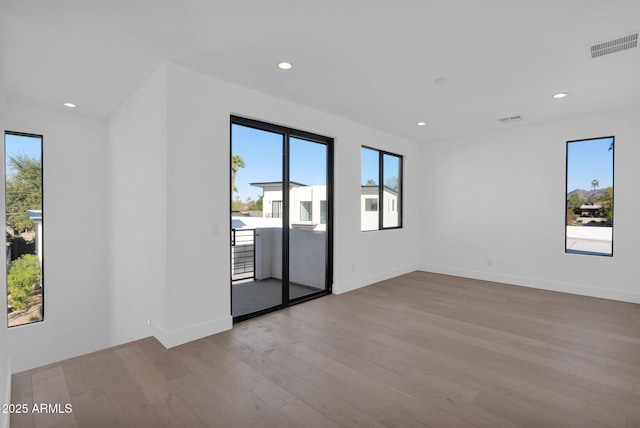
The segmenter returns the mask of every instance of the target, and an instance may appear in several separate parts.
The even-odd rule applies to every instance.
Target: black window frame
[[[609,257],[613,258],[614,252],[614,236],[613,229],[615,221],[612,224],[611,253],[602,253],[590,251],[573,250],[567,248],[567,244],[568,240],[566,218],[569,205],[569,200],[566,196],[568,192],[569,168],[569,145],[572,143],[576,143],[589,141],[610,139],[612,140],[610,148],[613,151],[612,156],[612,182],[611,186],[612,188],[611,205],[615,206],[615,135],[611,135],[607,136],[588,138],[566,141],[565,150],[565,188],[564,221],[565,226],[564,253],[574,255],[586,255],[602,257]],[[615,217],[615,208],[613,216]]]
[[[362,163],[362,149],[374,151],[378,153],[378,175],[377,179],[378,195],[378,203],[377,207],[378,215],[378,228],[363,230],[361,221],[361,232],[373,232],[383,230],[403,229],[403,190],[404,156],[399,154],[379,149],[369,146],[363,145],[361,148],[361,165]],[[398,158],[398,187],[399,185],[398,199],[396,202],[396,207],[398,214],[398,224],[395,226],[384,227],[384,220],[385,207],[384,198],[384,191],[385,187],[384,180],[384,156],[392,156]],[[364,185],[361,182],[361,187]]]
[[[45,299],[45,266],[44,262],[45,246],[44,215],[45,198],[44,195],[44,134],[29,133],[5,130],[3,145],[5,166],[7,160],[6,143],[7,135],[21,136],[22,137],[36,138],[40,140],[40,157],[41,175],[40,179],[41,199],[41,212],[42,232],[40,245],[42,254],[40,271],[41,285],[41,296],[40,320],[32,321],[20,324],[9,326],[8,311],[7,314],[7,328],[11,328],[24,327],[44,323],[45,319],[45,308],[46,304]],[[5,304],[8,308],[8,290],[7,277],[9,273],[9,268],[5,273]],[[6,220],[6,198],[7,172],[5,167],[4,178],[5,218]],[[5,235],[5,243],[7,242]]]

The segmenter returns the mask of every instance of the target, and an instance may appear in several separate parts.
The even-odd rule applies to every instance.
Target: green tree
[[[368,179],[365,184],[365,185],[370,186],[375,186],[376,184],[376,180],[372,179]]]
[[[42,209],[42,164],[41,160],[34,157],[22,154],[8,156],[10,175],[6,182],[6,201],[7,223],[15,230],[19,232],[32,229],[33,227],[33,221],[28,217],[27,210],[38,210]]]
[[[587,202],[583,199],[581,199],[578,193],[572,193],[570,197],[567,200],[567,209],[573,212],[579,211],[580,206]]]
[[[235,185],[236,175],[239,169],[247,167],[241,155],[232,155],[231,166],[231,196],[235,192],[237,192],[237,189]]]
[[[578,216],[580,212],[580,206],[587,202],[579,197],[578,193],[572,193],[570,197],[567,200],[567,225],[571,225],[576,221]]]
[[[398,176],[390,176],[392,177],[388,177],[385,181],[385,186],[386,186],[391,189],[398,191],[399,187],[399,180]]]
[[[606,188],[603,196],[599,199],[601,203],[604,216],[606,217],[608,222],[613,223],[613,187],[610,186]]]
[[[8,300],[12,310],[23,310],[27,308],[29,300],[33,293],[34,287],[40,284],[41,273],[40,262],[38,256],[34,254],[26,254],[12,262],[10,270],[7,276],[7,285],[9,296]]]
[[[251,211],[262,211],[263,209],[263,195],[260,195],[257,201],[252,201],[252,203],[248,206],[248,210]]]
[[[590,202],[594,202],[596,194],[596,191],[599,186],[599,182],[597,179],[593,179],[591,183],[592,192],[590,196]]]
[[[236,200],[232,200],[232,211],[239,211],[237,212],[243,211],[245,207],[244,203],[240,200],[238,199],[234,199]]]

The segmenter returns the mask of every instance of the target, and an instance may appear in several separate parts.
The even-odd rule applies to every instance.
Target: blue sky
[[[608,151],[613,138],[605,138],[568,143],[567,154],[567,193],[577,189],[591,190],[591,182],[596,178],[599,182],[599,188],[602,189],[613,185],[613,156],[614,150]]]
[[[41,145],[41,139],[38,137],[32,137],[9,134],[5,134],[5,149],[6,171],[9,176],[13,173],[9,166],[8,160],[10,155],[23,154],[37,159],[41,159],[41,154],[42,150]]]
[[[243,202],[249,197],[255,200],[262,194],[262,189],[249,185],[249,183],[262,182],[282,182],[282,174],[283,162],[282,157],[283,135],[234,124],[232,128],[232,154],[241,155],[246,166],[238,171],[236,178],[237,195]],[[319,185],[326,184],[326,145],[295,138],[291,138],[290,157],[291,155],[290,180],[307,185]]]
[[[367,181],[371,179],[375,180],[376,184],[379,184],[379,151],[366,148],[362,148],[361,153],[362,160],[361,163],[361,185],[365,185]]]

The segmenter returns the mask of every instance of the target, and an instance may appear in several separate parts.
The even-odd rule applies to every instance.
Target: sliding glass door
[[[326,290],[327,286],[326,276],[328,255],[327,222],[327,195],[328,147],[325,143],[296,138],[289,138],[289,172],[290,178],[289,199],[289,299],[291,300]]]
[[[332,162],[332,142],[330,138],[243,118],[231,117],[231,240],[232,316],[237,321],[330,293],[332,280],[331,250]]]

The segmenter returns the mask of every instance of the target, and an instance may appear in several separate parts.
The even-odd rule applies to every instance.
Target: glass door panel
[[[284,135],[237,124],[233,124],[231,131],[231,246],[232,314],[233,318],[264,311],[282,305],[283,297],[282,276],[282,261],[283,193],[282,189],[283,175],[283,157]]]
[[[327,214],[328,210],[327,197],[328,148],[326,144],[293,137],[289,141],[289,261],[289,301],[327,290],[327,262],[328,234]]]

